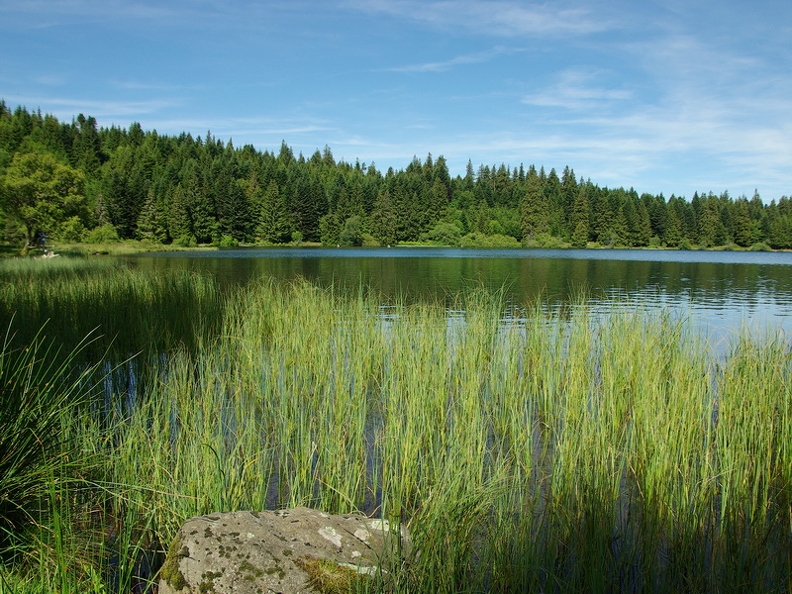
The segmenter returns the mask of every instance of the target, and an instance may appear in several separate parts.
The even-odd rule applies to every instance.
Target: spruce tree
[[[526,191],[521,204],[521,226],[524,240],[535,240],[539,237],[548,233],[549,229],[549,221],[547,201],[542,186],[540,178],[534,169],[530,169],[528,175],[526,182]]]
[[[742,197],[733,202],[733,213],[731,219],[733,227],[732,230],[732,235],[736,244],[742,247],[748,247],[753,244],[754,240],[753,235],[753,225],[750,216],[748,198]]]
[[[589,205],[586,185],[581,184],[574,202],[571,220],[573,231],[571,238],[572,246],[578,248],[586,248],[589,237]]]
[[[677,213],[676,209],[670,201],[667,211],[667,215],[664,234],[662,238],[669,247],[678,247],[682,241],[683,235],[682,223],[680,218]]]
[[[295,229],[289,211],[286,199],[281,193],[277,182],[273,179],[269,183],[263,194],[259,207],[258,222],[255,232],[256,236],[267,242],[274,243],[285,243],[290,241],[292,233]]]
[[[379,193],[370,218],[369,227],[374,238],[383,246],[392,246],[396,244],[397,240],[397,226],[398,222],[395,210],[389,190]]]

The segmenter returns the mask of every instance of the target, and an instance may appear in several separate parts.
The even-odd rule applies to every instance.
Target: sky
[[[452,175],[464,175],[466,164],[517,167],[572,168],[577,176],[599,185],[690,198],[697,191],[752,196],[756,189],[765,202],[792,194],[792,3],[788,0],[565,0],[541,2],[493,0],[0,0],[0,96],[12,110],[19,105],[70,121],[80,113],[96,118],[100,127],[128,127],[133,121],[160,134],[206,136],[277,153],[283,141],[307,157],[328,146],[337,160],[373,164],[381,171],[404,169],[414,158],[445,157]]]

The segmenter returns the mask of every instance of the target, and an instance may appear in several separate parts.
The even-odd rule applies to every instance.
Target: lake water
[[[745,326],[759,332],[779,328],[788,333],[792,330],[792,253],[680,251],[666,250],[486,250],[400,247],[385,249],[282,248],[158,253],[130,258],[137,266],[157,268],[187,268],[214,274],[221,283],[243,283],[263,275],[283,281],[301,276],[322,286],[357,287],[361,282],[381,292],[386,297],[402,296],[405,300],[454,293],[471,286],[504,287],[511,302],[529,305],[539,297],[550,307],[566,304],[585,289],[589,303],[596,312],[622,307],[664,308],[689,317],[694,325],[718,342]]]

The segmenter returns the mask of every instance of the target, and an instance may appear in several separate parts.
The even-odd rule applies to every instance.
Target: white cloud
[[[499,55],[506,53],[512,53],[516,50],[508,50],[502,47],[498,47],[489,51],[460,55],[444,61],[437,61],[391,68],[387,71],[408,73],[411,72],[440,72],[449,70],[457,66],[484,63]]]
[[[32,27],[53,25],[69,18],[78,18],[92,21],[110,19],[114,20],[143,19],[153,21],[165,18],[172,18],[179,13],[166,4],[158,3],[132,2],[121,0],[14,0],[0,5],[0,14],[13,15],[24,15],[28,16],[27,26]]]
[[[610,29],[614,25],[606,20],[596,18],[588,9],[576,7],[570,8],[561,7],[556,3],[531,3],[508,0],[487,1],[477,0],[437,0],[433,1],[411,0],[346,0],[342,5],[353,9],[376,14],[384,14],[425,23],[442,28],[461,29],[471,32],[505,37],[527,35],[555,36],[560,35],[584,35]]]
[[[81,113],[99,118],[108,118],[119,117],[128,118],[157,112],[163,109],[176,106],[179,102],[172,100],[118,101],[85,100],[69,98],[28,96],[16,98],[16,101],[30,109],[41,107],[44,112],[51,113],[67,121],[71,119],[76,113]]]
[[[615,102],[620,104],[633,98],[633,94],[630,90],[618,88],[608,88],[599,82],[609,76],[603,71],[584,71],[577,69],[569,69],[557,76],[554,84],[550,87],[523,97],[523,102],[535,106],[561,108],[569,110],[590,110],[609,106]]]
[[[189,91],[193,92],[204,88],[204,85],[196,84],[188,86],[154,82],[150,82],[132,79],[126,79],[124,80],[112,80],[108,81],[109,85],[115,88],[127,91],[162,91],[175,92],[173,91],[184,92]]]
[[[37,84],[44,86],[60,86],[66,83],[68,79],[65,75],[61,74],[40,74],[33,77],[33,81]]]

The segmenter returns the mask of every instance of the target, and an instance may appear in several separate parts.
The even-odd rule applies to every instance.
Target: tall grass
[[[222,321],[223,297],[212,277],[185,271],[152,276],[129,265],[121,265],[118,261],[100,258],[92,259],[64,257],[50,260],[32,259],[8,259],[0,261],[0,321],[14,318],[17,331],[16,339],[22,344],[28,343],[42,323],[46,321],[49,335],[57,336],[63,344],[76,344],[89,333],[103,337],[83,354],[95,356],[104,349],[110,349],[112,357],[119,360],[141,352],[156,353],[183,345],[190,348],[203,337],[216,331]]]
[[[87,348],[91,340],[84,340],[61,358],[58,346],[39,331],[30,343],[20,348],[12,347],[14,328],[12,324],[7,329],[0,347],[0,456],[0,554],[10,546],[12,551],[17,537],[27,525],[35,522],[41,497],[48,493],[46,485],[73,463],[72,446],[65,423],[89,398],[95,387],[92,383],[95,367],[86,367],[81,370],[72,369],[72,364],[81,350]]]
[[[98,462],[80,449],[72,424],[97,393],[99,365],[81,364],[81,353],[90,347],[93,339],[88,336],[66,353],[57,342],[46,337],[42,327],[25,346],[13,346],[15,326],[10,323],[0,345],[0,592],[28,591],[78,591],[76,584],[82,579],[77,570],[84,558],[65,542],[81,540],[71,525],[72,504],[80,499],[79,494]],[[38,568],[37,577],[31,580],[24,572],[6,571],[6,567],[31,563]],[[89,561],[84,567],[90,569]]]
[[[384,317],[380,298],[364,289],[349,293],[300,282],[285,286],[262,280],[230,295],[192,287],[193,302],[183,317],[196,316],[205,329],[180,345],[174,339],[141,379],[143,393],[128,406],[93,409],[92,415],[75,419],[70,428],[84,451],[103,460],[102,475],[87,495],[59,508],[69,519],[59,545],[66,559],[77,549],[93,551],[93,564],[81,571],[81,582],[124,592],[156,579],[143,569],[170,540],[185,518],[214,511],[312,505],[334,513],[359,510],[411,526],[413,549],[400,551],[406,567],[395,582],[396,591],[678,592],[785,591],[790,587],[792,476],[792,358],[784,336],[740,334],[726,355],[716,355],[683,318],[622,307],[612,314],[593,314],[582,301],[565,312],[552,312],[539,303],[517,310],[497,292],[474,290],[442,302],[390,303]],[[133,278],[131,302],[143,301],[143,289],[168,287],[173,278],[143,279]],[[33,592],[38,582],[16,573],[20,590]],[[180,278],[177,288],[208,280]],[[109,278],[106,291],[122,290]]]

